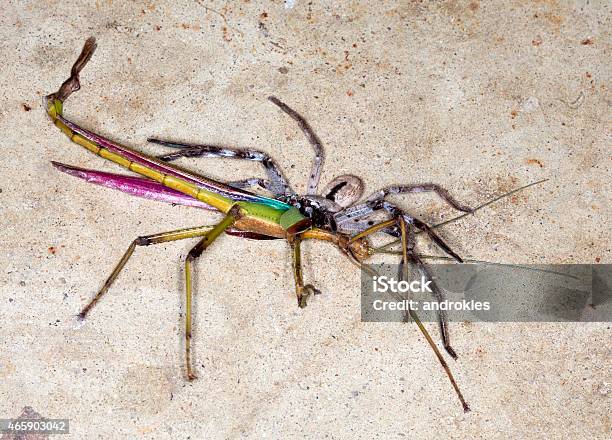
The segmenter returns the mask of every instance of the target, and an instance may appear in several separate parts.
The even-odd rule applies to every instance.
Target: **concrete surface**
[[[452,337],[460,358],[451,365],[474,411],[464,415],[445,376],[414,325],[360,323],[358,271],[335,250],[326,244],[307,243],[305,277],[325,292],[301,311],[296,308],[288,248],[283,242],[257,243],[228,237],[220,241],[198,265],[196,310],[195,355],[200,380],[188,384],[183,378],[182,261],[192,241],[138,249],[120,279],[82,327],[75,326],[75,314],[95,292],[131,240],[138,235],[215,222],[216,214],[142,200],[87,184],[51,168],[50,160],[105,170],[118,169],[70,143],[46,119],[40,98],[60,86],[87,36],[96,35],[100,47],[83,75],[83,89],[66,105],[66,113],[84,126],[150,153],[163,151],[145,142],[147,135],[264,149],[276,158],[293,184],[303,190],[313,153],[295,124],[265,99],[270,93],[280,97],[308,118],[328,150],[321,184],[344,172],[362,176],[369,191],[391,183],[430,181],[444,185],[462,200],[472,204],[542,177],[552,180],[444,229],[444,236],[461,255],[508,263],[610,262],[610,2],[511,1],[369,2],[116,2],[99,0],[86,5],[74,1],[5,2],[0,13],[2,108],[0,112],[0,267],[0,417],[17,417],[27,405],[45,417],[70,418],[72,434],[63,438],[550,438],[610,438],[610,324],[452,324]],[[186,161],[183,165],[222,180],[264,174],[257,164],[203,159]],[[431,195],[398,198],[412,212],[432,222],[453,214]]]

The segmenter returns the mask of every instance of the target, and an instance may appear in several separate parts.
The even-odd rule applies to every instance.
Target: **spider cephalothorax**
[[[338,211],[337,206],[334,202],[319,196],[300,196],[291,198],[286,202],[298,208],[303,215],[311,219],[313,227],[328,229],[334,231],[338,230],[334,219],[334,214]]]

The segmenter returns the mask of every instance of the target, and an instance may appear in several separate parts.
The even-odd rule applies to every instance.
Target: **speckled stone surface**
[[[145,142],[148,136],[262,149],[275,157],[294,186],[303,191],[313,152],[295,123],[265,99],[274,94],[305,115],[325,144],[327,155],[321,184],[344,172],[362,176],[368,192],[392,183],[438,182],[462,200],[474,205],[522,184],[545,178],[551,180],[445,228],[442,235],[461,255],[504,263],[610,263],[610,10],[608,2],[518,1],[288,2],[116,2],[100,0],[87,5],[73,1],[5,2],[0,13],[1,58],[0,179],[0,417],[17,417],[27,405],[44,417],[71,418],[71,439],[337,438],[610,438],[610,324],[543,323],[517,324],[453,323],[450,331],[460,359],[451,366],[473,410],[464,415],[445,376],[415,326],[360,322],[358,271],[333,247],[318,242],[305,244],[305,277],[324,292],[302,310],[296,308],[288,246],[282,242],[253,242],[225,236],[198,264],[194,345],[199,380],[189,384],[184,380],[182,321],[184,306],[182,261],[192,241],[138,249],[117,282],[82,327],[76,325],[75,314],[96,291],[131,240],[139,235],[215,222],[217,214],[144,200],[90,185],[54,170],[50,160],[109,171],[119,169],[70,143],[47,119],[40,98],[62,84],[86,36],[96,35],[100,47],[83,73],[83,89],[66,104],[66,114],[86,127],[150,154],[164,151]],[[182,164],[211,177],[227,180],[264,175],[258,164],[193,158]],[[395,199],[418,217],[433,223],[454,214],[433,196],[415,195]]]

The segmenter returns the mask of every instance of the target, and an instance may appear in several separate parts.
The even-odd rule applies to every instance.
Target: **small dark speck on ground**
[[[24,111],[28,112],[33,109],[32,108],[32,107],[25,103],[22,103],[22,107]]]

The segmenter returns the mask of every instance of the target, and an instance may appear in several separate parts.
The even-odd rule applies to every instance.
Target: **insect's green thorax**
[[[300,213],[300,211],[295,207],[291,207],[286,210],[281,210],[262,204],[251,202],[244,202],[242,201],[237,203],[243,210],[246,215],[259,218],[279,224],[284,230],[292,234],[308,229],[311,223],[309,219]]]

